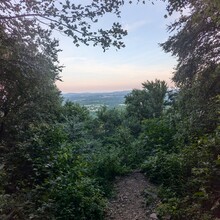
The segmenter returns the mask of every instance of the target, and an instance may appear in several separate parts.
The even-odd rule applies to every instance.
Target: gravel
[[[134,171],[134,172],[126,176],[118,177],[115,182],[114,186],[115,188],[115,192],[116,196],[110,200],[106,211],[105,220],[156,220],[157,216],[154,210],[155,206],[158,201],[155,191],[155,187],[149,183],[143,174],[138,171]],[[146,196],[148,193],[145,192],[150,192],[150,194],[153,194],[154,200],[149,206],[146,206]]]

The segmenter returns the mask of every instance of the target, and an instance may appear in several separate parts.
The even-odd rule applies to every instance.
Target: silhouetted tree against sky
[[[129,94],[126,97],[125,103],[127,104],[127,110],[129,115],[137,117],[140,120],[157,117],[160,117],[162,114],[165,102],[165,96],[168,88],[165,82],[165,81],[156,80],[154,81],[148,81],[143,83],[143,90],[139,90],[135,89]]]
[[[98,19],[108,13],[112,13],[119,17],[120,16],[120,12],[119,8],[123,5],[124,1],[117,0],[113,1],[94,0],[88,4],[80,2],[76,3],[68,0],[62,1],[55,0],[31,1],[22,0],[17,2],[15,1],[2,0],[0,4],[0,24],[6,29],[9,34],[15,35],[25,41],[31,43],[41,44],[45,46],[49,44],[48,40],[50,39],[51,30],[55,29],[73,38],[73,43],[77,46],[81,43],[88,45],[91,43],[94,45],[100,44],[104,50],[111,46],[118,48],[124,47],[124,44],[121,40],[127,33],[119,23],[113,23],[111,28],[108,31],[101,28],[95,29],[93,24],[98,22]]]

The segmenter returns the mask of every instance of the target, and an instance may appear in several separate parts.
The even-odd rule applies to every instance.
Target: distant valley
[[[91,111],[97,111],[100,107],[104,105],[110,108],[115,108],[122,106],[124,106],[125,96],[131,92],[132,91],[117,91],[115,92],[93,93],[69,93],[63,94],[64,100],[65,101],[69,100],[70,101],[77,103],[86,107]]]

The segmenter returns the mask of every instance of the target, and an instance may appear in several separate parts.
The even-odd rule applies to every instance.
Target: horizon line
[[[88,93],[92,94],[92,93],[96,94],[94,93],[107,93],[122,92],[129,92],[133,90],[134,89],[129,89],[131,90],[119,90],[105,91],[87,91],[73,92],[66,92],[60,91],[62,95],[63,94],[77,94]]]

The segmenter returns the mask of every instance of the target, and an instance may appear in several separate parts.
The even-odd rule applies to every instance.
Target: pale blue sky
[[[122,9],[121,20],[112,15],[107,15],[100,20],[98,24],[99,27],[109,27],[111,23],[117,20],[122,24],[124,28],[128,30],[128,35],[124,39],[126,47],[117,51],[114,47],[104,53],[101,47],[83,46],[75,47],[71,38],[66,37],[57,33],[54,35],[60,39],[60,48],[64,51],[59,54],[60,63],[66,66],[61,74],[63,82],[57,83],[59,89],[64,92],[96,92],[111,91],[130,90],[136,88],[141,88],[141,83],[150,80],[158,79],[166,81],[169,86],[173,85],[171,81],[173,69],[176,63],[175,59],[168,54],[164,53],[157,43],[165,42],[169,35],[166,30],[167,26],[171,22],[171,18],[167,19],[164,18],[165,12],[165,3],[156,0],[153,6],[149,1],[145,4],[135,4],[123,6]]]

